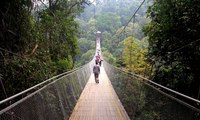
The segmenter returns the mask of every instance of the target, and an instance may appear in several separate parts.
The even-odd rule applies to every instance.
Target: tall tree
[[[107,31],[113,34],[114,33],[115,33],[117,29],[121,26],[120,18],[121,17],[117,15],[117,14],[109,12],[105,12],[107,13],[104,13],[97,15],[97,29],[103,32],[106,31]],[[116,22],[113,22],[114,21]]]
[[[67,0],[48,0],[48,4],[46,4],[41,0],[37,0],[32,3],[31,0],[16,0],[10,1],[2,0],[0,6],[0,19],[1,17],[0,26],[0,69],[0,73],[2,82],[5,88],[5,95],[1,95],[0,99],[3,99],[14,94],[30,87],[52,76],[68,70],[73,68],[74,64],[75,55],[77,54],[78,44],[77,46],[78,29],[78,25],[75,21],[76,16],[80,14],[84,8],[84,4],[89,4],[90,2],[86,0],[75,0],[71,1]],[[40,5],[37,12],[36,9],[33,5],[39,3]]]
[[[155,0],[153,5],[149,8],[148,13],[149,17],[153,20],[151,22],[145,29],[146,34],[149,38],[149,54],[150,58],[154,64],[155,71],[154,80],[164,85],[172,88],[184,93],[192,96],[199,99],[198,92],[199,94],[200,83],[199,79],[200,79],[199,73],[200,69],[200,47],[199,42],[200,36],[199,31],[200,33],[200,23],[199,25],[200,17],[200,5],[199,7],[200,1],[198,0],[167,0],[169,1],[161,0]]]
[[[123,42],[124,43],[123,46],[123,57],[122,55],[125,66],[126,64],[126,69],[137,74],[144,75],[145,75],[147,71],[149,71],[150,66],[149,65],[146,61],[145,53],[147,53],[147,49],[146,47],[148,46],[145,46],[145,47],[140,44],[142,44],[141,41],[137,40],[136,39],[132,37],[130,37],[126,38]]]

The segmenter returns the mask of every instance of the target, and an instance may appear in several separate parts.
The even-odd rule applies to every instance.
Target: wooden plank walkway
[[[128,116],[116,94],[104,69],[102,65],[101,70],[101,72],[99,78],[99,84],[95,83],[94,76],[93,74],[91,75],[89,80],[84,89],[77,103],[69,120],[130,120],[130,118]]]

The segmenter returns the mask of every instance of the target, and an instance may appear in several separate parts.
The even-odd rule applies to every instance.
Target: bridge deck
[[[101,70],[101,72],[99,78],[100,79],[99,84],[96,84],[94,79],[94,75],[92,74],[81,95],[76,105],[70,118],[70,120],[130,120],[127,114],[117,96],[113,88],[103,67],[102,65]]]

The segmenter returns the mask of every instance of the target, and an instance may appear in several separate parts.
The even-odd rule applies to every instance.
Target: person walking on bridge
[[[98,54],[94,57],[96,57],[95,60],[95,64],[99,64],[101,68],[101,62],[103,61],[100,56],[99,52],[96,53]]]
[[[99,64],[100,58],[100,56],[98,52],[96,56],[95,55],[96,59],[95,57],[95,63],[96,65]]]
[[[99,83],[99,80],[100,68],[98,64],[96,64],[95,66],[94,64],[93,71],[96,84],[97,83]]]

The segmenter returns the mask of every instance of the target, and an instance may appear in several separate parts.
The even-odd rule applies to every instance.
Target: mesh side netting
[[[147,84],[140,79],[119,69],[116,68],[109,64],[105,62],[104,63],[104,67],[109,78],[118,96],[129,116],[132,120],[200,120],[200,110],[197,110],[193,108],[192,107],[182,103],[182,101],[176,100],[172,98],[168,95],[159,91],[159,90],[152,86]]]
[[[77,101],[89,78],[91,74],[93,63],[93,62],[88,63],[88,64],[74,72],[71,73],[55,80],[51,83],[45,86],[24,98],[4,109],[0,111],[0,120],[62,120],[66,119],[67,120],[70,116]]]

